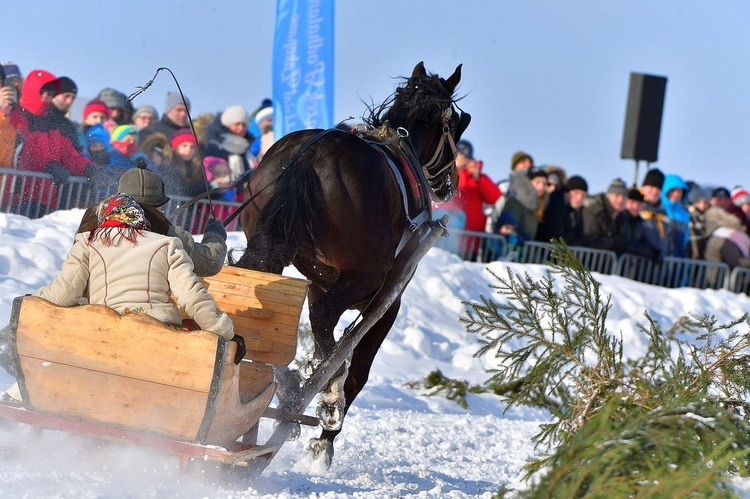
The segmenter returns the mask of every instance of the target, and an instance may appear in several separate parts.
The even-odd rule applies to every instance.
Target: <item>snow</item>
[[[488,265],[466,262],[435,248],[426,255],[406,292],[397,322],[377,355],[368,384],[355,402],[344,423],[344,429],[335,442],[335,456],[330,470],[317,469],[303,457],[306,440],[318,436],[318,429],[303,427],[301,439],[286,443],[259,480],[251,484],[239,474],[229,476],[217,473],[210,465],[196,467],[187,475],[178,469],[177,457],[127,445],[112,444],[55,431],[38,432],[28,426],[0,420],[0,497],[163,497],[240,498],[273,497],[291,498],[474,497],[491,497],[503,484],[522,488],[520,469],[535,450],[531,437],[550,416],[546,412],[529,408],[506,408],[502,400],[494,395],[469,394],[467,411],[441,396],[425,397],[425,391],[407,387],[406,382],[420,380],[437,368],[447,376],[479,384],[487,379],[486,369],[493,367],[491,359],[473,357],[479,346],[475,336],[467,334],[458,320],[464,310],[463,301],[478,300],[480,295],[490,295],[493,279],[487,269],[504,276],[506,267],[539,278],[545,274],[542,266],[495,262]],[[0,213],[0,326],[8,322],[13,298],[31,292],[51,281],[64,261],[83,210],[59,211],[39,220]],[[611,293],[613,305],[606,325],[612,334],[622,334],[626,356],[637,357],[645,351],[648,341],[637,325],[645,322],[645,310],[666,330],[683,314],[710,312],[723,322],[733,319],[750,309],[750,298],[725,291],[669,290],[612,276],[598,275],[605,296]],[[246,241],[241,233],[229,233],[229,246],[242,250]],[[13,379],[0,369],[0,390],[12,385]],[[338,325],[339,333],[357,314],[348,311]],[[261,440],[271,432],[270,421],[261,426]],[[285,272],[297,276],[295,268]],[[305,311],[301,322],[308,322]]]

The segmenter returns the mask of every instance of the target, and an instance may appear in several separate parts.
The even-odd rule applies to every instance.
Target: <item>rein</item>
[[[331,129],[325,129],[318,133],[309,140],[291,157],[287,160],[276,175],[263,187],[259,191],[248,198],[239,206],[225,219],[222,222],[225,227],[231,223],[239,214],[243,210],[252,202],[254,201],[256,197],[278,180],[287,168],[296,162],[307,149],[321,138],[329,133],[338,130],[333,128]]]

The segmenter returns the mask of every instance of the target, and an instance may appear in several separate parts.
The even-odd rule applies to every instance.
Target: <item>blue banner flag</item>
[[[273,87],[274,135],[277,140],[289,132],[312,128],[329,128],[333,126],[334,48],[334,0],[277,0],[276,21],[273,54]]]

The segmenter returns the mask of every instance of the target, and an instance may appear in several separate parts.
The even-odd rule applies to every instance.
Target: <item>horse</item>
[[[321,364],[335,348],[334,328],[344,311],[356,308],[364,318],[371,302],[399,279],[425,228],[424,222],[431,219],[431,203],[449,201],[457,189],[456,145],[470,120],[470,115],[459,110],[454,94],[461,77],[461,64],[447,80],[428,73],[421,61],[390,97],[380,105],[368,106],[368,116],[357,130],[301,130],[283,136],[267,152],[247,183],[247,197],[253,201],[239,214],[248,247],[233,266],[279,274],[291,263],[311,281],[308,298],[310,323],[314,340],[313,366]],[[374,357],[393,324],[399,311],[402,292],[353,349],[347,370],[342,368],[322,391],[318,414],[323,419],[321,436],[308,442],[307,454],[329,466],[333,455],[333,440],[339,432],[346,412],[366,383]]]

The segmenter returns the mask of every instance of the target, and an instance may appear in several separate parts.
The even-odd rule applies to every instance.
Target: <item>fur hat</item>
[[[169,197],[165,195],[163,182],[157,174],[146,169],[146,163],[142,161],[138,161],[135,167],[124,172],[120,178],[118,185],[118,192],[127,194],[133,197],[138,203],[158,207],[163,205],[169,201]]]
[[[642,186],[653,186],[662,189],[665,180],[665,176],[659,169],[655,168],[648,171],[643,181]]]
[[[71,93],[77,96],[78,90],[77,86],[72,79],[66,76],[59,77],[59,94],[66,93]]]
[[[744,204],[750,204],[750,193],[742,188],[738,186],[733,189],[731,193],[731,200],[736,206],[740,207]]]
[[[473,159],[473,145],[469,141],[465,140],[460,140],[456,145],[457,152],[462,155],[469,159]]]
[[[100,112],[104,114],[109,118],[109,110],[107,106],[104,102],[97,98],[88,102],[84,108],[83,113],[83,119],[86,120],[89,115],[94,112]]]
[[[220,122],[226,127],[236,123],[243,123],[246,125],[248,125],[250,121],[250,117],[246,110],[240,105],[234,105],[227,108],[221,115]]]
[[[628,190],[627,199],[640,202],[643,202],[645,198],[644,197],[640,190],[635,187],[633,187]]]
[[[126,96],[122,93],[112,88],[105,88],[99,92],[97,97],[106,104],[107,108],[117,108],[124,109],[125,107]]]
[[[581,190],[588,193],[588,185],[585,179],[579,175],[575,175],[570,177],[567,181],[566,186],[567,191],[577,190]]]
[[[511,171],[515,170],[518,163],[522,161],[527,159],[531,161],[532,167],[534,163],[532,157],[528,154],[522,151],[517,151],[519,152],[514,153],[512,157],[511,164]]]
[[[168,91],[164,109],[164,114],[169,113],[173,108],[179,104],[183,104],[182,98],[179,92],[169,92]],[[185,96],[185,103],[189,112],[190,109],[190,100]]]
[[[626,183],[621,179],[617,178],[612,181],[607,190],[607,193],[617,194],[621,194],[626,196],[629,194],[628,189]]]
[[[172,136],[170,144],[172,148],[176,150],[180,144],[187,142],[193,143],[197,148],[197,142],[195,137],[190,129],[185,128],[176,131]]]

